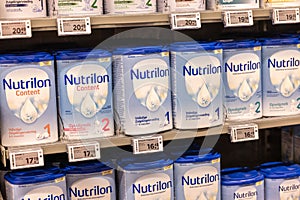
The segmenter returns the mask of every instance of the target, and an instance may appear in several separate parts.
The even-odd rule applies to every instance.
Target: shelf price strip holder
[[[67,144],[68,157],[69,161],[70,162],[74,162],[90,160],[100,159],[100,144],[97,142],[81,142],[83,143]]]
[[[77,18],[57,18],[57,24],[58,36],[79,35],[91,34],[91,26],[90,17],[79,17]]]
[[[11,21],[0,21],[0,39],[6,39],[25,38],[30,38],[32,37],[31,22],[30,20],[13,20]]]
[[[151,136],[137,137],[132,139],[133,153],[134,154],[145,154],[149,153],[162,152],[163,150],[163,138],[162,136],[158,136],[155,135]]]
[[[200,12],[195,12],[197,13],[175,13],[171,14],[170,19],[171,17],[171,29],[174,30],[193,29],[200,29],[201,27],[201,23]]]
[[[228,129],[228,133],[230,134],[231,141],[232,143],[248,141],[254,140],[258,140],[259,138],[259,136],[258,125],[254,123],[248,123],[250,124],[234,125],[230,125]]]
[[[41,147],[37,147],[35,148],[27,148],[29,149],[23,148],[19,148],[21,149],[15,148],[10,148],[9,151],[10,169],[19,169],[30,168],[35,167],[44,166],[44,160],[43,151]]]
[[[238,27],[247,26],[251,26],[254,24],[253,21],[253,15],[252,10],[242,10],[238,11],[226,11],[222,13],[224,25],[224,27]]]
[[[298,23],[300,22],[299,15],[299,8],[275,8],[277,9],[273,9],[272,19],[272,23],[275,24],[289,24]]]

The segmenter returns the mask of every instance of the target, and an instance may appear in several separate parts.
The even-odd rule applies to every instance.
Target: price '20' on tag
[[[223,14],[223,18],[224,26],[227,27],[233,27],[248,26],[252,26],[253,24],[253,17],[252,10],[243,10],[239,11],[225,11]]]
[[[135,138],[132,140],[133,149],[133,153],[136,154],[141,154],[150,153],[159,152],[163,151],[163,140],[162,136],[151,136],[147,137]]]
[[[80,35],[87,34],[91,34],[91,27],[90,18],[88,17],[83,17],[79,18],[59,18],[57,19],[58,33],[59,36],[74,35]]]
[[[229,126],[229,133],[231,137],[231,142],[235,143],[236,142],[241,142],[245,141],[258,140],[259,138],[258,129],[258,125],[253,123],[249,123],[251,124],[235,125],[233,125]]]
[[[10,162],[10,168],[13,169],[17,169],[30,168],[34,167],[43,166],[44,164],[43,150],[40,148],[32,150],[12,150],[9,152]]]
[[[0,39],[20,38],[28,38],[32,37],[31,25],[31,21],[29,20],[16,20],[14,21],[0,21]]]
[[[201,28],[201,24],[200,13],[198,12],[196,13],[183,13],[171,14],[171,26],[173,30],[188,29],[197,29]]]
[[[93,143],[88,143],[70,144],[67,145],[68,151],[69,162],[73,162],[89,160],[100,159],[100,144],[97,142],[91,142]]]
[[[285,24],[294,23],[298,23],[300,22],[299,17],[299,8],[283,8],[281,9],[273,9],[273,18],[272,20],[273,24]]]

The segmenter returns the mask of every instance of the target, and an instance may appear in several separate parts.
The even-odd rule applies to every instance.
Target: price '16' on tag
[[[163,140],[162,136],[150,136],[146,137],[136,138],[132,139],[133,151],[134,154],[143,154],[150,153],[159,152],[163,151]]]
[[[100,144],[97,142],[82,142],[84,143],[73,144],[69,144],[67,145],[68,151],[69,162],[76,162],[80,161],[91,160],[100,159]]]
[[[253,123],[248,123],[250,124],[234,125],[229,126],[229,133],[231,137],[231,142],[235,143],[236,142],[241,142],[254,140],[258,140],[259,138],[258,129],[258,125]]]
[[[40,166],[44,166],[44,162],[43,151],[41,148],[37,148],[35,149],[31,149],[25,150],[27,149],[13,150],[9,150],[10,166],[11,169],[20,169],[36,167]]]
[[[83,17],[79,18],[59,18],[57,19],[58,33],[59,36],[76,35],[92,34],[91,33],[91,28],[90,17]]]
[[[223,18],[224,26],[227,27],[233,27],[248,26],[252,26],[253,24],[253,17],[252,10],[243,10],[239,11],[225,11],[223,14]]]
[[[298,23],[299,21],[299,8],[283,8],[281,9],[273,9],[273,18],[272,20],[273,24],[281,24]]]
[[[173,30],[188,29],[197,29],[201,28],[201,24],[200,13],[198,12],[196,13],[183,13],[171,14],[171,27]]]
[[[29,20],[17,20],[15,21],[0,21],[0,39],[23,38],[28,38],[32,37],[31,25],[31,21]]]

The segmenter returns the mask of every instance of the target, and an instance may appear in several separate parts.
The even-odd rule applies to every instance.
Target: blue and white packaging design
[[[119,0],[115,1],[111,0],[104,0],[104,10],[105,14],[129,14],[148,13],[156,13],[157,11],[157,4],[156,0],[135,0],[125,1]]]
[[[212,42],[210,43],[184,42],[178,42],[180,43],[175,43],[170,46],[171,55],[172,89],[173,111],[173,119],[175,128],[182,129],[192,129],[208,127],[220,125],[223,123],[223,102],[222,63],[222,49],[220,44]]]
[[[1,110],[1,141],[3,146],[11,146],[30,145],[54,142],[58,140],[56,93],[56,87],[54,73],[54,59],[52,55],[44,52],[40,52],[36,53],[10,54],[0,55],[0,74],[2,83],[0,108]]]
[[[300,43],[298,38],[279,38],[275,39],[269,39],[263,40],[262,53],[263,87],[263,116],[280,116],[298,114],[300,113],[300,47]]]
[[[103,0],[47,0],[48,6],[48,10],[49,16],[53,17],[58,16],[78,16],[83,17],[81,16],[99,15],[103,14]]]
[[[264,200],[264,176],[258,171],[245,168],[226,168],[221,171],[222,187],[222,199],[225,200],[235,199],[242,200]]]
[[[224,71],[223,76],[225,91],[224,97],[226,113],[227,120],[234,121],[254,119],[262,117],[262,97],[261,74],[261,45],[258,41],[250,40],[246,40],[242,41],[237,41],[223,42],[223,55]]]
[[[114,105],[116,112],[116,116],[115,117],[117,133],[124,133],[128,135],[140,135],[160,132],[172,129],[172,117],[171,94],[169,52],[166,48],[159,46],[149,46],[147,47],[125,48],[118,49],[114,52],[113,61],[114,59],[113,72],[114,84],[113,88],[114,98]]]
[[[58,167],[51,167],[53,168],[39,169],[34,169],[23,171],[10,172],[5,175],[5,183],[7,198],[7,200],[42,200],[40,199],[47,200],[67,200],[66,184],[65,177],[65,172],[62,172]]]
[[[112,78],[111,53],[100,49],[91,51],[87,50],[75,51],[66,51],[58,52],[56,57],[57,61],[58,90],[59,98],[59,111],[64,133],[64,139],[70,140],[77,139],[85,139],[101,137],[106,137],[114,135],[113,105],[112,104]]]
[[[85,162],[78,163],[65,167],[68,196],[68,200],[78,200],[85,199],[94,200],[98,199],[105,200],[116,200],[115,172],[114,169],[111,168],[98,161],[93,161],[85,163]]]
[[[127,159],[120,164],[118,171],[119,196],[119,200],[142,200],[157,199],[170,200],[174,199],[174,193],[173,170],[173,161],[168,159],[160,159],[150,161],[146,161],[146,159],[136,159]]]
[[[210,153],[201,155],[186,155],[179,158],[174,162],[174,171],[175,189],[175,193],[176,199],[210,199],[221,200],[221,191],[220,168],[220,153],[211,152]]]
[[[1,0],[0,3],[0,18],[6,19],[13,18],[26,18],[31,19],[29,18],[46,17],[47,13],[46,0]]]
[[[159,12],[165,13],[174,12],[188,12],[205,10],[206,8],[206,1],[204,0],[157,0],[158,13]]]
[[[299,199],[300,197],[300,182],[299,178],[300,172],[300,166],[297,164],[273,164],[275,165],[266,166],[262,166],[260,170],[263,174],[265,177],[265,200],[272,200],[293,199]]]

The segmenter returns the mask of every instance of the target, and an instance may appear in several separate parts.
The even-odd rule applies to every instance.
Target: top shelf
[[[92,29],[105,28],[131,27],[144,26],[161,26],[170,25],[170,19],[169,21],[170,14],[159,14],[154,14],[120,15],[111,15],[91,16]],[[57,23],[56,18],[50,18],[37,18],[31,19],[32,31],[40,31],[57,30]],[[222,11],[212,11],[209,10],[205,11],[201,11],[201,23],[211,23],[222,22]],[[272,14],[270,9],[252,9],[254,17],[254,20],[270,20]]]

